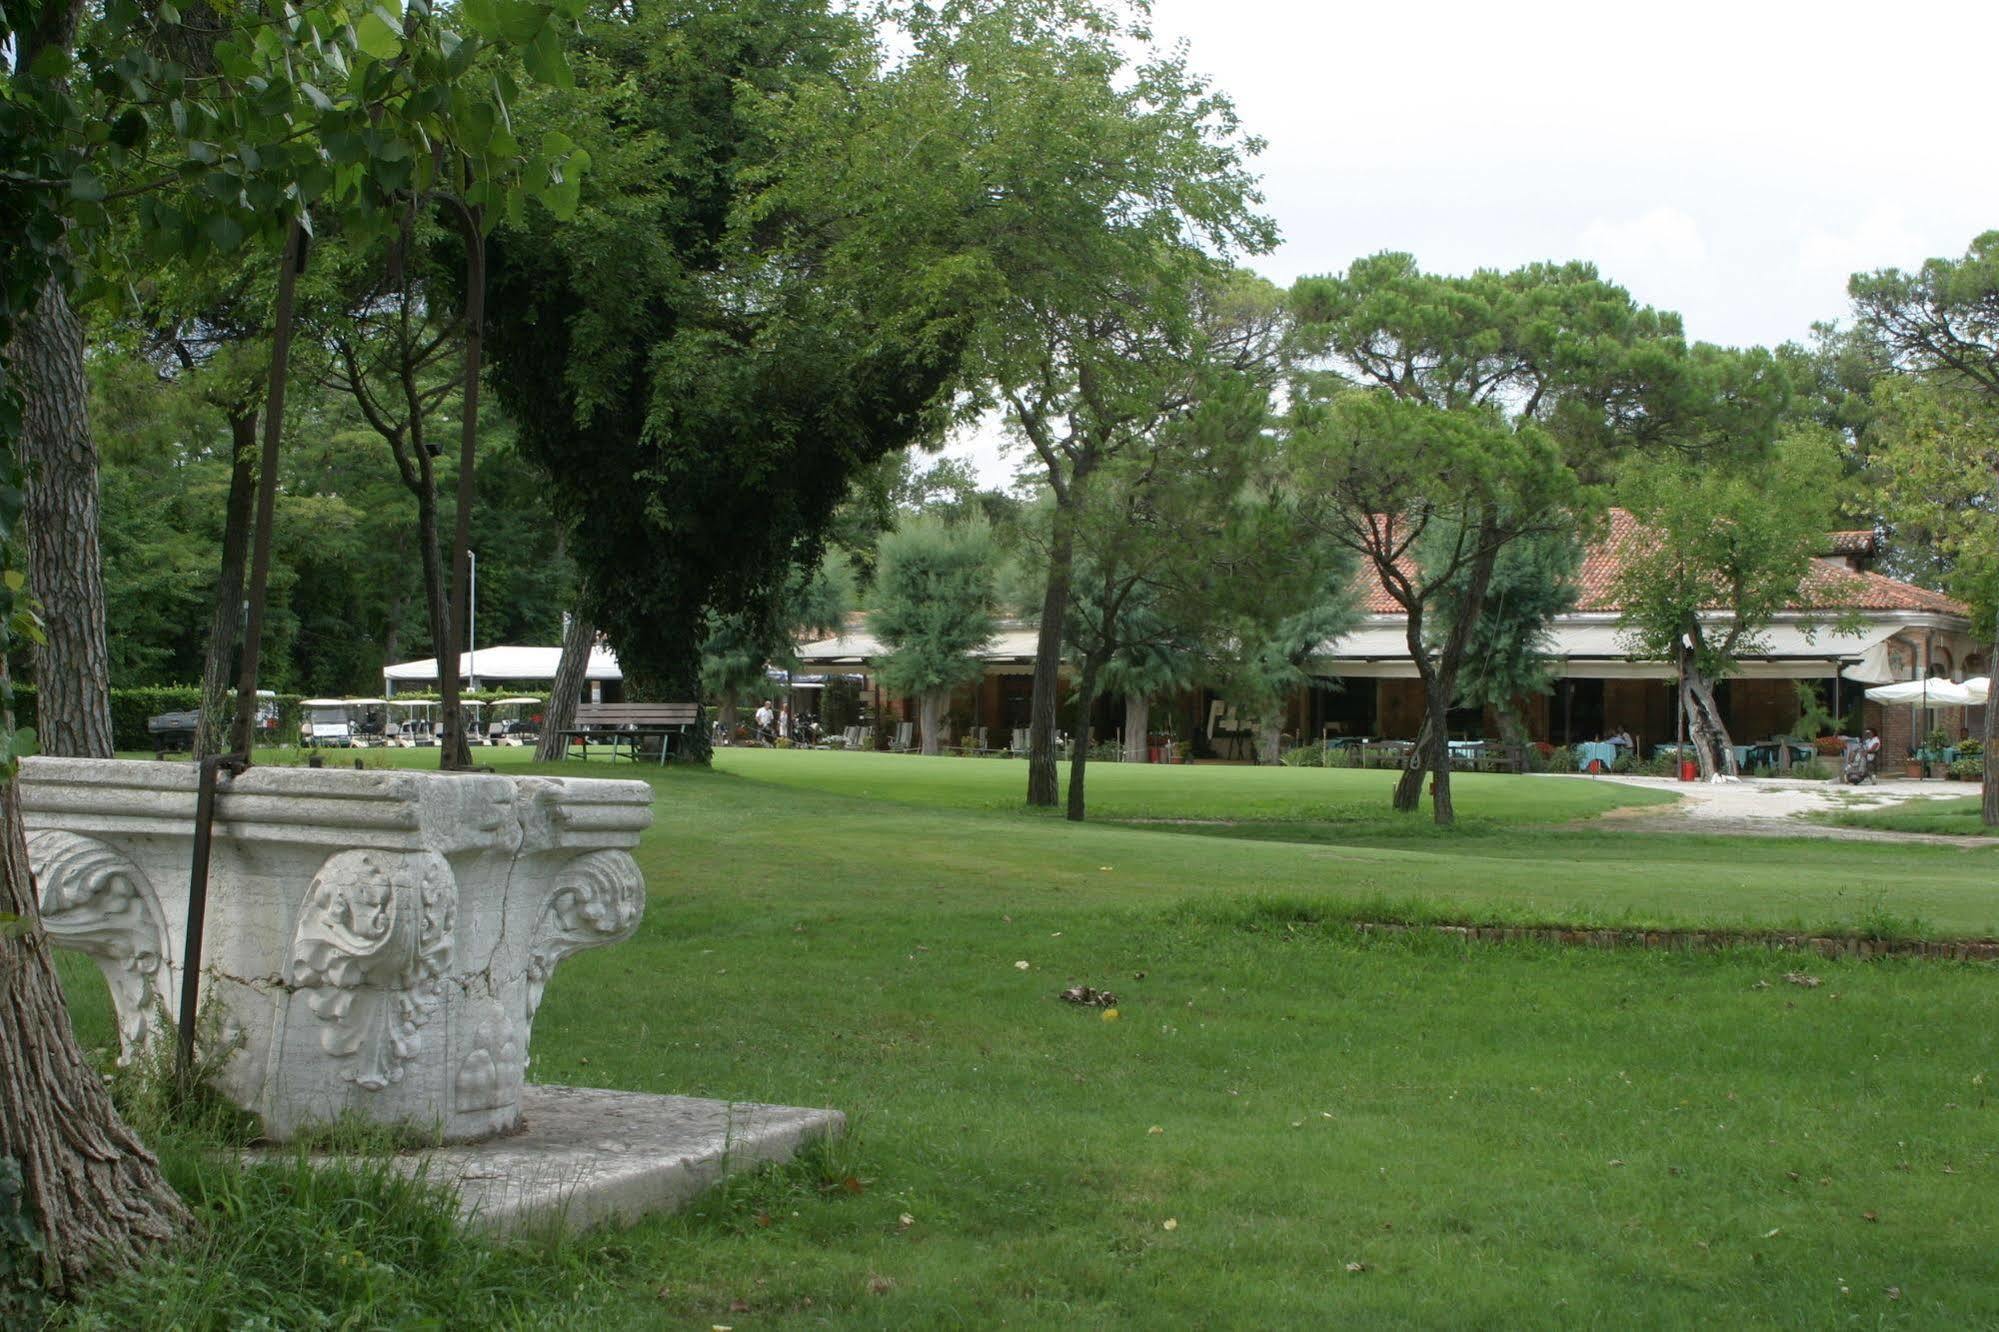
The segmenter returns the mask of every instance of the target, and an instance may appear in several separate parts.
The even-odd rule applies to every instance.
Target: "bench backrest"
[[[628,726],[693,725],[698,717],[699,705],[692,703],[602,703],[577,705],[574,723],[579,727],[621,727]]]

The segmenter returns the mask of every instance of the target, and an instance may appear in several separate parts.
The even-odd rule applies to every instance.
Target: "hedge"
[[[114,748],[121,751],[153,749],[155,741],[146,725],[149,718],[166,712],[199,710],[201,689],[195,685],[112,688],[109,692]],[[267,729],[260,733],[263,737],[295,742],[298,733],[301,695],[281,694],[263,701],[277,704],[279,716],[275,731]],[[36,688],[31,684],[16,684],[14,714],[17,727],[39,729]]]

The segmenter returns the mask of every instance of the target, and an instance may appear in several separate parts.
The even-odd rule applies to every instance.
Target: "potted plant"
[[[1916,751],[1910,751],[1906,757],[1905,766],[1906,776],[1913,779],[1920,779],[1925,776],[1924,764]]]

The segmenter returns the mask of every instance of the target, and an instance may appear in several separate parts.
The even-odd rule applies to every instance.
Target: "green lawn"
[[[1637,792],[1587,782],[1496,778],[1465,782],[1460,803],[1486,830],[1410,842],[1357,819],[1354,842],[1241,840],[1191,829],[1071,824],[1017,811],[1017,762],[760,752],[725,754],[719,772],[655,771],[658,819],[641,852],[653,901],[636,940],[573,958],[556,974],[535,1029],[535,1080],[843,1107],[857,1128],[839,1152],[713,1194],[692,1211],[559,1250],[516,1248],[478,1268],[519,1274],[487,1321],[584,1327],[1576,1325],[1971,1325],[1999,1320],[1989,1238],[1999,1226],[1991,1078],[1999,1078],[1999,990],[1987,965],[1814,962],[1756,951],[1694,956],[1465,945],[1436,936],[1359,940],[1339,922],[1354,911],[1652,922],[1865,924],[1870,916],[1922,917],[1934,932],[1990,933],[1998,925],[1990,850],[1681,838],[1567,824]],[[1341,771],[1103,768],[1092,770],[1104,813],[1291,823],[1316,838],[1386,779]],[[446,1279],[410,1246],[369,1277],[325,1275],[324,1308],[365,1299],[369,1325],[466,1321],[461,1257]],[[103,1295],[86,1313],[104,1326],[200,1323],[200,1254]],[[1119,1021],[1056,1001],[1076,981],[1116,991]],[[253,1270],[225,1247],[251,1223],[221,1219],[207,1264]],[[102,1000],[79,986],[81,1029],[103,1040]],[[323,1247],[352,1243],[343,1223],[317,1222]],[[1784,982],[1799,967],[1824,978],[1816,989]]]
[[[1899,832],[1975,837],[1994,837],[1994,831],[1983,824],[1981,817],[1981,799],[1974,797],[1946,800],[1936,799],[1912,801],[1889,808],[1856,808],[1838,811],[1825,816],[1825,821],[1836,825]]]

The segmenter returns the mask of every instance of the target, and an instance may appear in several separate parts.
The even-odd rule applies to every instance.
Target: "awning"
[[[1865,659],[1868,653],[1884,646],[1895,630],[1873,625],[1853,635],[1824,629],[1809,633],[1797,625],[1779,624],[1760,633],[1757,653],[1742,656],[1732,674],[1736,677],[1814,679],[1837,675],[1844,664]],[[1632,651],[1624,629],[1609,621],[1556,623],[1544,647],[1556,677],[1671,680],[1676,676],[1674,663],[1648,658]],[[1416,666],[1408,654],[1405,629],[1399,617],[1384,617],[1322,647],[1310,668],[1320,675],[1367,678],[1417,678]]]
[[[497,646],[461,654],[459,675],[463,679],[478,677],[496,680],[553,680],[560,662],[561,647]],[[384,667],[383,678],[392,683],[433,682],[439,679],[437,659],[433,657]],[[585,673],[586,680],[620,680],[622,676],[615,653],[606,647],[593,645]]]

